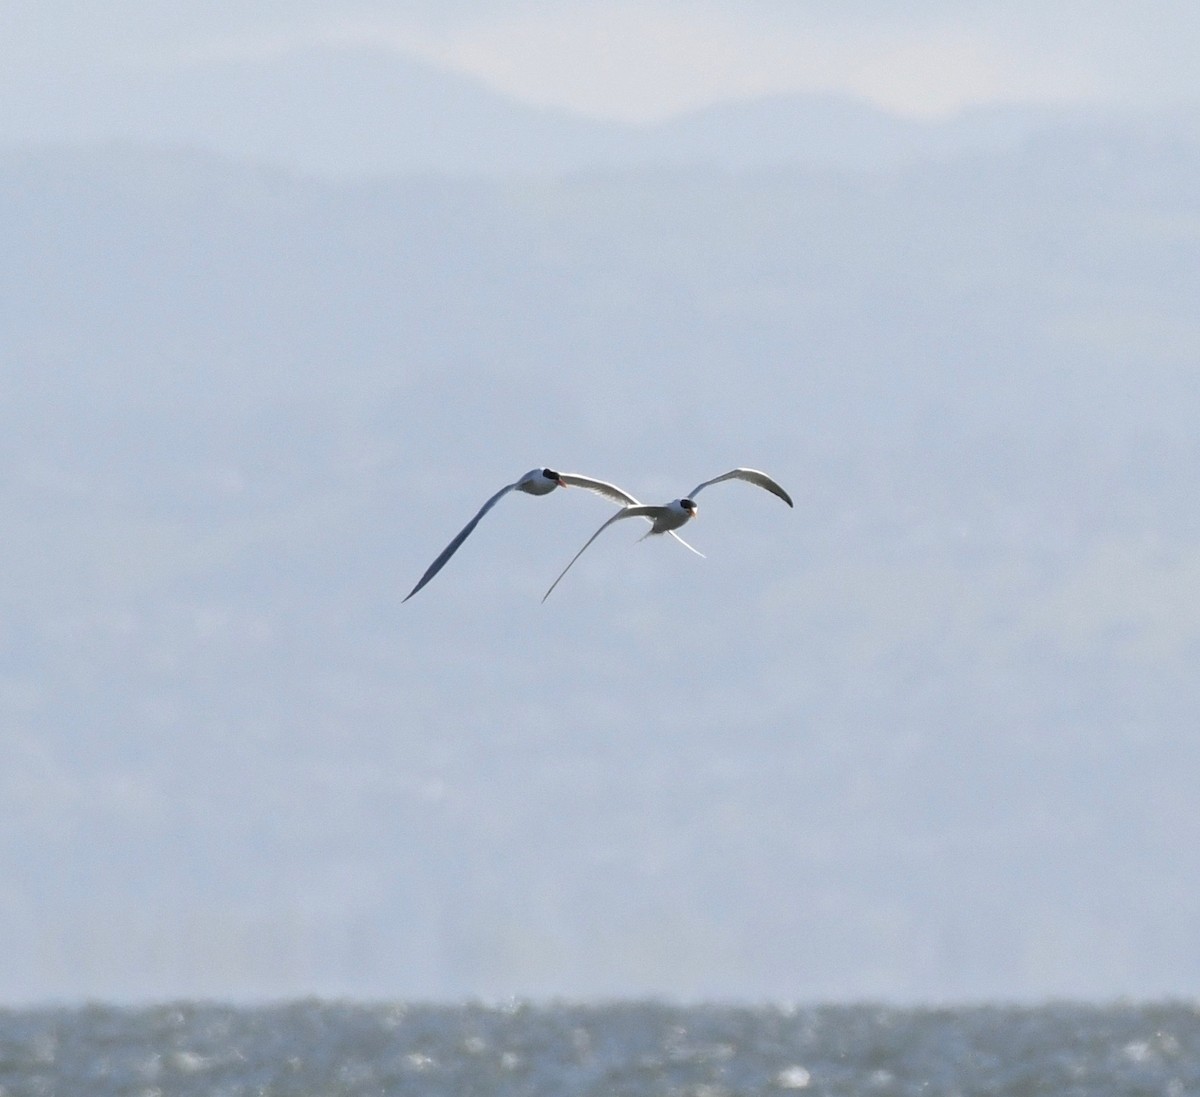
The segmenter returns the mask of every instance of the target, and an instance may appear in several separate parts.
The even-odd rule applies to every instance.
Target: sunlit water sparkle
[[[0,1097],[137,1094],[141,1097],[275,1095],[471,1095],[729,1097],[746,1094],[892,1095],[1109,1097],[1156,1094],[1172,1097],[1200,1093],[1200,1011],[1191,1004],[906,1009],[863,1006],[787,1008],[679,1007],[660,1004],[457,1006],[375,1005],[308,1001],[256,1008],[184,1003],[142,1008],[83,1007],[0,1011]]]

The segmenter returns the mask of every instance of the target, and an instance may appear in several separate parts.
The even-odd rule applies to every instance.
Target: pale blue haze
[[[275,999],[872,1002],[1194,1000],[1200,981],[1200,825],[1197,810],[1200,619],[1200,140],[1171,95],[984,106],[922,123],[832,93],[720,105],[647,128],[537,108],[424,62],[325,46],[135,72],[104,46],[105,66],[12,68],[0,137],[0,940],[0,1002],[26,1004]],[[707,489],[688,538],[707,558],[617,527],[595,543],[544,607],[540,594],[611,507],[581,490],[505,498],[428,588],[400,603],[435,555],[493,491],[539,465],[594,475],[661,502],[737,464],[767,469],[796,499],[795,511],[742,484]],[[56,42],[58,6],[7,8],[8,28]],[[179,26],[139,26],[135,38],[163,61]],[[1153,1040],[1152,1027],[1118,1012],[1116,1044]]]

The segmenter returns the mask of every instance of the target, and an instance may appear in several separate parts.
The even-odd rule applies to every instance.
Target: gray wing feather
[[[739,479],[763,488],[780,498],[790,507],[794,505],[790,496],[779,484],[763,472],[757,470],[744,468],[737,468],[697,485],[689,494],[688,498],[692,498],[704,488],[713,484],[732,479]]]
[[[568,473],[561,473],[561,478],[564,483],[597,493],[614,502],[626,506],[639,504],[638,500],[631,495],[615,485],[578,474]]]
[[[516,482],[506,486],[489,498],[478,512],[437,557],[429,567],[413,589],[403,601],[406,601],[413,596],[436,575],[457,550],[491,508],[506,494],[518,486]]]
[[[543,603],[576,561],[598,536],[609,526],[615,522],[625,518],[640,516],[653,520],[666,510],[666,507],[650,505],[633,505],[624,508],[612,516],[602,524],[575,555],[546,592],[542,599]]]

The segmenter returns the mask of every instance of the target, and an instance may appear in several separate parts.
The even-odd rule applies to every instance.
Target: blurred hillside
[[[0,976],[0,996],[343,993],[410,996],[535,994],[916,998],[1187,993],[1200,975],[1192,946],[1200,923],[1194,802],[1200,576],[1198,403],[1200,143],[1114,125],[1030,124],[1030,135],[1003,147],[852,166],[630,167],[496,179],[434,174],[337,182],[199,152],[126,145],[10,149],[0,157],[1,487],[0,661],[0,927],[34,946]],[[610,508],[584,492],[504,500],[436,581],[403,608],[399,602],[439,549],[494,489],[542,463],[614,480],[642,498],[666,499],[737,463],[766,468],[794,493],[796,511],[738,484],[711,489],[690,539],[709,559],[613,531],[598,542],[544,607],[539,595]]]

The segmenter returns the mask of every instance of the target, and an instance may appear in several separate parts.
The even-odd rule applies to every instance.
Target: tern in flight
[[[687,496],[663,505],[628,504],[602,524],[570,561],[543,596],[543,603],[576,561],[598,536],[613,523],[625,518],[644,517],[652,522],[651,529],[640,539],[657,534],[673,533],[697,515],[698,507],[694,498],[701,490],[713,484],[733,479],[742,480],[762,488],[777,496],[792,508],[793,502],[789,495],[778,483],[761,471],[744,468],[737,468],[695,486]]]
[[[412,597],[436,576],[492,507],[509,492],[517,491],[536,496],[546,495],[560,487],[574,486],[589,490],[624,506],[637,506],[638,500],[622,489],[612,484],[574,473],[560,473],[547,467],[529,471],[516,481],[502,488],[486,501],[469,523],[461,530],[432,563],[404,601]],[[674,537],[694,552],[693,548],[676,535]]]

